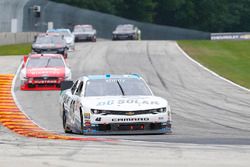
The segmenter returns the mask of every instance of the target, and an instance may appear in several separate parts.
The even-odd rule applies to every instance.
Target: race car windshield
[[[48,37],[49,36],[45,37],[41,37],[37,38],[36,43],[37,44],[64,44],[65,43],[61,36],[52,36]]]
[[[74,29],[74,32],[89,32],[93,31],[92,27],[78,27]]]
[[[64,64],[62,59],[60,58],[43,57],[42,57],[38,57],[40,58],[30,58],[28,62],[26,67],[29,68],[41,68],[45,67],[43,68],[50,67],[64,67]]]
[[[91,96],[148,96],[152,95],[150,90],[149,89],[142,80],[130,78],[125,78],[127,79],[107,79],[89,80],[87,83],[87,85],[85,91],[85,95],[86,97]]]
[[[72,35],[67,31],[62,31],[58,32],[59,34],[65,36],[66,37],[70,37]]]
[[[132,31],[133,30],[133,26],[118,26],[116,29],[116,30],[121,31]]]

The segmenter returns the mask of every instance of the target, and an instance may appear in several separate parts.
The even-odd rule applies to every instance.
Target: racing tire
[[[68,53],[64,53],[63,57],[65,58],[63,59],[67,59],[68,55]]]
[[[72,132],[68,126],[67,128],[67,119],[66,112],[67,111],[63,110],[63,124],[64,132],[67,133],[72,133]]]
[[[80,125],[81,123],[80,128],[80,134],[85,134],[83,132],[84,128],[83,123],[83,115],[81,107],[80,110]]]

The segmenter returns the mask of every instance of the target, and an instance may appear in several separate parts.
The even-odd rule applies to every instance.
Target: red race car
[[[28,56],[29,57],[24,56],[24,61],[21,72],[20,71],[21,90],[60,90],[60,85],[62,81],[71,79],[71,70],[68,68],[62,55],[58,54],[32,54]]]

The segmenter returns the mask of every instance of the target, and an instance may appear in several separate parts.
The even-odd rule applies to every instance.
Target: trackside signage
[[[212,40],[250,40],[250,32],[241,32],[237,33],[211,33],[210,38]]]

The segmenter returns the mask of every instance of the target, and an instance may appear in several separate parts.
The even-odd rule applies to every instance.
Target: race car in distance
[[[39,53],[41,54],[44,53],[60,54],[63,55],[64,58],[67,58],[68,54],[68,48],[65,41],[61,35],[56,33],[42,33],[37,36],[33,44],[32,45],[32,52]]]
[[[170,107],[167,101],[160,97],[154,96],[152,92],[143,79],[138,75],[91,75],[89,76],[84,76],[76,80],[75,82],[71,81],[62,82],[62,91],[60,97],[60,112],[63,122],[63,126],[66,133],[95,134],[156,134],[171,133],[171,114]]]
[[[75,25],[74,27],[73,34],[75,35],[75,39],[76,43],[78,41],[89,41],[96,42],[96,29],[94,29],[92,25]]]
[[[71,78],[71,70],[68,68],[62,55],[58,54],[31,54],[27,57],[24,57],[24,63],[20,72],[21,90],[60,90],[61,82],[66,80],[70,80]]]
[[[118,25],[114,31],[112,33],[112,40],[140,40],[141,38],[141,31],[138,29],[139,28],[131,24],[124,24],[122,25]]]
[[[69,49],[69,51],[73,51],[75,48],[75,37],[73,33],[70,33],[72,32],[68,29],[50,29],[46,31],[48,32],[46,33],[57,33],[61,35],[62,35],[66,42],[66,44]]]

